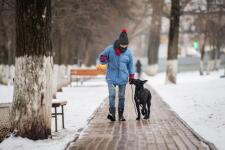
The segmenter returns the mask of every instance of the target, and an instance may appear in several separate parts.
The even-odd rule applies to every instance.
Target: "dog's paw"
[[[136,120],[140,120],[140,117],[137,117]]]
[[[148,118],[150,117],[146,116],[142,119],[150,119]]]

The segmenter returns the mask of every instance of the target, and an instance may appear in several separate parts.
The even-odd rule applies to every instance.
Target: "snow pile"
[[[179,116],[183,119],[198,133],[207,140],[215,144],[221,150],[225,148],[225,95],[225,78],[219,78],[223,74],[223,70],[219,70],[221,71],[214,72],[208,76],[199,76],[199,72],[182,73],[178,74],[178,81],[177,85],[165,85],[165,73],[160,74],[154,77],[149,77],[144,74],[144,78],[148,79],[148,82],[160,95],[171,107],[173,110],[177,112]]]
[[[52,149],[57,150],[61,150],[65,148],[70,141],[74,140],[75,136],[79,133],[79,131],[87,125],[89,119],[93,113],[100,105],[107,96],[108,94],[106,84],[104,79],[98,79],[96,80],[86,81],[84,86],[74,86],[70,87],[70,86],[63,88],[63,91],[57,93],[56,98],[59,101],[67,101],[67,105],[64,107],[65,115],[65,128],[67,129],[62,129],[61,124],[61,116],[58,117],[58,132],[54,132],[55,128],[54,123],[54,117],[52,120],[52,129],[53,139],[40,140],[36,141],[30,140],[25,138],[17,137],[11,137],[3,141],[0,145],[0,150],[15,150],[13,149],[22,150],[40,150],[38,149],[44,150],[48,150]],[[0,99],[7,97],[11,99],[11,93],[6,94],[2,96],[2,92],[0,93]],[[0,86],[0,91],[4,90],[9,91],[11,90],[5,88],[7,87]],[[62,110],[58,108],[58,112]],[[93,86],[87,86],[91,84]]]

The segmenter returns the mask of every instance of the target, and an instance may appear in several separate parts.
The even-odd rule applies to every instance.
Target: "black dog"
[[[130,84],[134,84],[135,86],[135,92],[134,99],[135,101],[138,114],[138,118],[137,116],[136,120],[139,120],[142,112],[143,117],[145,118],[143,119],[149,119],[150,115],[151,98],[152,98],[150,91],[148,89],[144,88],[144,84],[148,81],[147,80],[141,81],[143,80],[135,79],[131,81]],[[141,108],[141,113],[140,112],[140,106]]]

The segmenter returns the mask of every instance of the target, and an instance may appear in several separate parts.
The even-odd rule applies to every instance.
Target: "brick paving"
[[[124,122],[115,121],[117,122],[109,122],[106,118],[108,111],[108,104],[107,100],[103,107],[99,108],[94,117],[90,122],[87,127],[81,134],[77,140],[70,144],[68,149],[73,150],[202,150],[213,149],[216,147],[210,147],[196,136],[190,128],[184,125],[184,124],[174,112],[170,110],[170,109],[166,103],[162,101],[160,97],[152,90],[151,91],[153,96],[152,100],[151,113],[150,120],[146,120],[142,119],[140,121],[136,121],[136,116],[133,103],[132,102],[130,85],[128,84],[126,94],[126,103],[125,118],[128,120]]]
[[[10,104],[8,103],[0,103],[0,142],[8,135],[10,130],[9,126],[10,126],[9,116],[10,108]]]

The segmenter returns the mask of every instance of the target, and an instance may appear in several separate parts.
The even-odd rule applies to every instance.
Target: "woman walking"
[[[112,121],[115,121],[116,119],[115,115],[116,111],[115,102],[116,90],[117,85],[119,89],[118,97],[119,95],[118,112],[118,120],[121,121],[125,121],[124,114],[123,116],[124,111],[124,107],[125,95],[126,84],[130,81],[134,79],[134,74],[133,57],[129,49],[128,48],[129,40],[128,42],[127,30],[123,29],[120,34],[119,38],[115,41],[113,45],[110,45],[104,49],[102,53],[100,55],[100,62],[104,64],[107,64],[107,68],[106,79],[108,85],[109,99],[109,112],[107,118]]]

